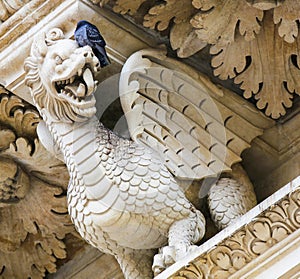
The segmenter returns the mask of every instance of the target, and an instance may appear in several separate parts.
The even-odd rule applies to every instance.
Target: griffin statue
[[[201,212],[194,207],[185,196],[183,191],[176,181],[176,173],[165,161],[159,149],[155,149],[132,133],[133,140],[121,138],[103,126],[95,116],[96,111],[94,94],[96,87],[95,74],[100,70],[100,63],[90,46],[79,47],[75,40],[66,39],[60,29],[55,28],[46,33],[39,33],[33,42],[30,55],[25,61],[26,83],[30,88],[33,100],[43,119],[38,128],[40,139],[47,149],[63,159],[68,169],[70,177],[67,193],[68,210],[76,229],[86,241],[103,252],[113,255],[119,263],[126,279],[140,278],[138,279],[152,278],[174,262],[185,256],[205,234],[205,219]],[[240,213],[244,213],[253,205],[254,197],[248,201]],[[226,187],[232,184],[222,179],[214,187]],[[216,193],[212,191],[211,200]],[[239,185],[234,184],[238,190]],[[155,255],[159,247],[159,253]]]

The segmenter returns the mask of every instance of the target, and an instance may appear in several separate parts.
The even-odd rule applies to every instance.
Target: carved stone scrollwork
[[[56,260],[66,258],[66,247],[62,240],[66,234],[73,231],[67,212],[64,190],[67,184],[68,176],[64,166],[58,160],[53,158],[39,143],[35,130],[40,119],[38,114],[33,107],[27,104],[17,97],[11,94],[4,89],[0,87],[0,166],[1,170],[0,177],[0,278],[43,278],[47,270],[50,273],[56,271]]]
[[[223,80],[231,78],[244,92],[243,96],[247,99],[254,97],[257,101],[256,106],[274,120],[286,114],[286,108],[291,107],[293,97],[300,94],[299,72],[299,28],[297,23],[299,19],[300,4],[290,0],[283,1],[267,0],[225,0],[219,1],[187,0],[181,1],[167,0],[155,5],[149,1],[131,1],[119,0],[113,2],[113,11],[123,14],[127,13],[134,18],[137,11],[142,12],[148,7],[147,12],[144,16],[143,26],[160,31],[170,30],[169,37],[172,48],[177,51],[178,57],[188,57],[203,49],[206,45],[210,45],[210,52],[213,56],[211,63],[214,69],[214,74]],[[140,9],[143,4],[144,9]]]
[[[300,228],[299,208],[300,202],[300,190],[298,187],[295,191],[260,215],[242,229],[236,232],[217,246],[194,260],[186,267],[173,274],[170,278],[182,279],[187,278],[191,279],[202,278],[227,278],[245,266],[256,258]]]

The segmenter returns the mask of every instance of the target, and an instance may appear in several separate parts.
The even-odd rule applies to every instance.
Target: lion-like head
[[[31,88],[31,92],[34,102],[42,115],[45,109],[54,120],[66,122],[84,121],[94,115],[96,111],[93,93],[96,88],[96,82],[93,77],[101,65],[89,46],[79,47],[74,40],[65,39],[63,32],[56,28],[49,31],[46,35],[43,33],[36,37],[31,48],[31,55],[25,61],[24,67],[27,74],[24,82]]]

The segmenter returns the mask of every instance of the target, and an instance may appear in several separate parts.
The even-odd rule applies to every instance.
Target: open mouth
[[[91,95],[95,90],[98,82],[94,80],[93,74],[90,68],[86,67],[88,68],[79,69],[76,74],[67,79],[55,81],[55,87],[57,91],[59,96],[67,100],[68,102],[75,103],[78,105],[91,101],[93,99]]]

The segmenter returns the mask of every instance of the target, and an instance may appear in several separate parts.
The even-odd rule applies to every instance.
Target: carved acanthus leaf
[[[235,78],[235,82],[244,90],[244,98],[250,98],[253,94],[258,101],[256,105],[260,109],[265,109],[265,114],[276,119],[285,114],[285,109],[292,106],[293,93],[300,94],[300,84],[298,81],[300,77],[299,64],[299,51],[296,44],[291,45],[283,41],[277,34],[277,29],[272,22],[270,18],[271,14],[266,14],[265,19],[262,26],[263,30],[257,35],[257,39],[247,43],[243,38],[237,36],[235,40],[229,44],[223,44],[219,42],[215,45],[211,47],[211,53],[216,55],[212,60],[212,65],[216,68],[214,73],[222,79]],[[247,62],[246,57],[251,59]]]
[[[7,149],[12,142],[14,142],[15,138],[15,136],[14,132],[8,129],[1,129],[0,132],[0,136],[1,140],[0,145],[0,150],[2,150]]]
[[[267,10],[275,8],[281,5],[285,0],[246,0],[248,4],[258,9],[265,10]]]
[[[67,182],[69,178],[68,173],[65,166],[62,162],[55,158],[48,152],[46,150],[39,141],[35,139],[33,144],[30,143],[24,138],[19,137],[14,143],[10,145],[9,149],[3,152],[3,154],[12,158],[16,161],[25,166],[26,170],[30,173],[41,179],[46,181],[51,184],[58,185],[64,188],[68,187],[67,186]],[[39,163],[37,166],[37,161]]]
[[[169,37],[172,48],[177,51],[178,57],[189,57],[202,49],[207,45],[211,45],[211,54],[215,55],[212,61],[212,66],[216,67],[214,74],[221,79],[235,78],[234,80],[244,91],[244,98],[250,98],[253,94],[257,100],[256,106],[272,118],[277,119],[286,113],[286,109],[292,106],[293,93],[299,94],[299,78],[298,45],[300,12],[300,4],[292,0],[279,1],[271,0],[189,0],[179,1],[167,0],[160,4],[153,4],[149,0],[145,6],[149,7],[144,16],[144,26],[161,31],[170,27]],[[138,1],[122,1],[122,13],[129,11],[132,5],[140,5]],[[117,8],[114,12],[120,12]]]
[[[33,109],[33,107],[25,103],[18,97],[10,94],[2,88],[0,88],[0,135],[2,140],[0,146],[1,155],[12,158],[17,162],[22,165],[27,172],[31,173],[45,181],[52,184],[59,185],[64,188],[67,186],[68,174],[63,164],[49,153],[45,149],[37,139],[36,128],[40,120],[38,112]]]
[[[0,124],[7,126],[15,132],[17,136],[24,136],[30,138],[36,137],[36,127],[40,119],[39,115],[32,107],[27,104],[25,105],[22,100],[15,96],[10,95],[2,89],[2,91],[0,87]]]
[[[279,25],[278,26],[278,33],[281,38],[282,36],[284,40],[289,43],[294,43],[296,38],[298,37],[299,30],[298,23],[300,19],[300,15],[299,13],[300,7],[300,3],[297,1],[289,0],[285,0],[285,2],[279,7],[275,9],[274,10],[274,23]]]
[[[26,278],[39,279],[44,277],[47,271],[50,273],[54,273],[56,270],[56,262],[57,258],[64,258],[66,253],[64,247],[65,249],[63,242],[52,235],[45,237],[39,231],[36,235],[28,234],[22,245],[21,249],[9,253],[9,255],[0,251],[0,262],[1,260],[0,268],[2,268],[2,272],[0,273],[3,277],[1,278],[11,278],[22,279],[25,275]]]
[[[173,0],[168,0],[164,3],[160,4],[153,7],[149,10],[147,15],[145,15],[143,25],[152,29],[156,28],[160,31],[167,29],[171,20],[174,20],[174,23],[177,24],[186,21],[195,13],[195,9],[192,5],[190,0],[179,1]]]
[[[0,170],[1,168],[0,177],[0,208],[8,204],[16,202],[25,197],[30,187],[30,183],[28,175],[11,159],[5,158],[0,158]]]
[[[260,26],[258,22],[262,20],[263,16],[263,12],[254,8],[245,5],[244,1],[228,0],[224,0],[220,1],[209,1],[212,3],[209,10],[206,12],[207,6],[206,4],[203,9],[203,5],[196,5],[200,8],[200,12],[195,15],[191,21],[192,26],[196,29],[196,33],[200,39],[210,44],[215,44],[218,42],[221,44],[227,44],[235,40],[234,38],[236,30],[249,41],[255,38],[255,34],[258,34],[260,30]],[[246,12],[248,16],[245,16]]]
[[[0,232],[0,270],[3,270],[3,274],[4,278],[25,278],[23,277],[42,278],[46,271],[51,272],[56,272],[56,258],[66,258],[65,244],[62,241],[66,234],[73,231],[73,227],[68,216],[65,197],[62,193],[62,189],[58,187],[52,187],[38,179],[31,177],[31,188],[29,193],[17,204],[0,209],[0,214],[1,218],[0,221],[1,225]],[[25,259],[21,264],[19,263],[20,259]],[[33,264],[36,268],[30,269]]]
[[[118,0],[114,6],[113,11],[114,9],[114,12],[122,14],[126,14],[127,13],[131,15],[135,14],[139,8],[146,0],[138,0],[134,1],[130,0]]]
[[[67,187],[68,175],[64,166],[44,149],[37,139],[35,130],[40,118],[37,112],[31,106],[2,88],[0,88],[0,134],[1,138],[0,151],[0,166],[1,170],[0,179],[0,278],[43,278],[46,272],[56,272],[56,259],[66,257],[66,248],[62,240],[66,235],[74,230],[67,212],[66,199],[63,188]]]

